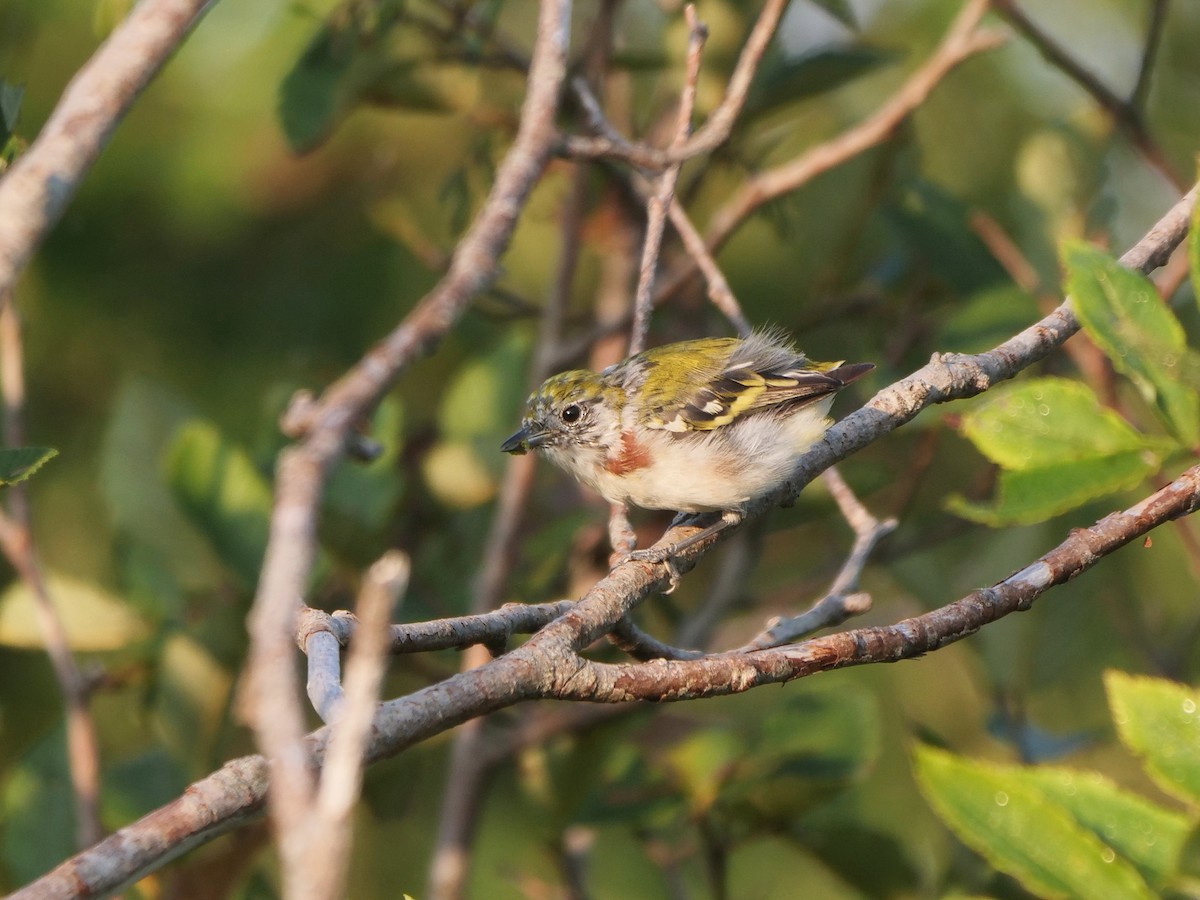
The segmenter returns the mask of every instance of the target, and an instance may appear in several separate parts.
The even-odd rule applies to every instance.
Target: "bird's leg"
[[[741,510],[725,510],[716,521],[683,539],[665,546],[648,548],[644,550],[635,550],[628,554],[630,559],[655,563],[669,562],[672,558],[685,550],[730,527],[739,523],[743,517]],[[673,522],[671,527],[681,523],[688,515],[680,514]],[[678,575],[673,573],[673,582],[678,579]]]
[[[610,503],[610,517],[608,527],[610,544],[612,551],[610,558],[610,567],[614,567],[619,563],[633,554],[636,546],[636,534],[629,520],[627,507],[622,503]]]

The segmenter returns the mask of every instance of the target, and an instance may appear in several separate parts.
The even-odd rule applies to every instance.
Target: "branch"
[[[733,126],[745,103],[750,86],[788,4],[788,0],[768,0],[746,41],[720,104],[690,139],[661,150],[642,143],[631,143],[619,137],[605,136],[596,138],[568,137],[562,141],[562,148],[568,155],[581,159],[613,158],[625,160],[643,169],[661,170],[715,149],[727,140]]]
[[[561,685],[560,699],[611,702],[684,700],[739,693],[764,684],[780,683],[832,669],[918,657],[976,633],[983,626],[1015,612],[1028,610],[1047,589],[1077,577],[1109,554],[1164,523],[1200,509],[1200,465],[1183,472],[1173,483],[1123,512],[1112,513],[1089,528],[1073,530],[1070,536],[1047,554],[992,587],[976,591],[951,604],[891,626],[861,628],[813,639],[795,646],[744,653],[723,654],[692,661],[659,660],[651,663],[615,665],[579,660],[579,670]]]
[[[356,606],[361,627],[348,655],[344,700],[335,713],[328,750],[315,797],[306,816],[289,824],[292,842],[308,847],[293,878],[300,887],[295,894],[316,900],[343,896],[353,833],[351,815],[361,791],[364,747],[367,741],[385,673],[389,618],[408,584],[410,567],[407,556],[393,549],[380,558],[366,573]]]
[[[1132,99],[1126,103],[1034,23],[1013,0],[991,0],[993,8],[1010,22],[1041,54],[1048,62],[1076,83],[1111,116],[1116,125],[1125,133],[1147,161],[1174,186],[1181,190],[1188,184],[1177,173],[1146,127],[1140,108],[1148,87],[1149,72],[1160,40],[1165,4],[1155,1],[1152,8],[1145,49]]]
[[[302,444],[281,454],[277,476],[277,494],[260,582],[249,621],[251,644],[241,709],[253,725],[261,748],[273,761],[272,815],[278,834],[306,808],[314,788],[309,757],[302,742],[303,728],[289,634],[312,568],[315,552],[317,506],[330,469],[344,452],[351,425],[368,412],[404,367],[441,337],[464,312],[471,299],[495,280],[498,260],[509,243],[524,203],[544,170],[556,132],[554,118],[565,73],[571,3],[566,0],[547,0],[540,8],[537,38],[530,66],[529,86],[515,140],[499,169],[487,202],[459,245],[446,276],[391,333],[306,409],[305,421],[292,423],[306,434]],[[300,848],[285,843],[281,846],[284,873],[291,871]]]
[[[682,163],[678,161],[668,166],[659,178],[647,203],[647,221],[634,304],[634,316],[628,350],[629,355],[640,353],[644,349],[653,303],[653,290],[667,214],[674,204],[675,190]],[[702,52],[708,30],[699,22],[693,3],[684,8],[689,29],[686,75],[680,98],[676,130],[670,146],[673,151],[684,147],[690,133]]]
[[[960,638],[1007,611],[1024,608],[1050,585],[1060,583],[1155,525],[1194,510],[1200,493],[1200,472],[1194,469],[1134,508],[1075,535],[1046,557],[994,588],[973,594],[951,606],[888,628],[868,628],[822,637],[797,646],[690,662],[658,661],[637,666],[637,688],[658,699],[667,699],[666,688],[680,687],[668,674],[681,671],[697,676],[696,683],[713,687],[713,668],[725,668],[719,693],[835,667],[915,655]],[[387,757],[476,716],[539,697],[616,699],[617,691],[601,691],[590,675],[609,679],[635,667],[595,669],[576,655],[670,579],[653,565],[632,561],[619,566],[520,647],[491,662],[380,706],[366,753],[369,760]],[[266,798],[268,765],[258,756],[234,761],[190,787],[184,795],[61,865],[13,896],[16,900],[102,895],[120,890],[184,852],[240,825],[261,812]],[[978,356],[938,357],[917,373],[880,392],[868,405],[831,428],[824,441],[804,455],[790,491],[774,500],[792,496],[819,470],[904,423],[930,404],[972,395],[1038,360],[1079,328],[1067,302],[1048,317],[992,351]],[[1162,263],[1185,235],[1195,197],[1194,189],[1174,206],[1121,260],[1129,267],[1147,271]],[[308,736],[302,748],[306,763],[319,766],[329,734],[323,729]],[[679,562],[690,567],[714,542],[690,548]],[[618,682],[622,697],[631,695],[635,682]]]
[[[65,625],[48,588],[34,537],[31,507],[26,485],[19,483],[8,487],[9,509],[0,511],[0,548],[32,595],[47,654],[64,701],[68,766],[74,802],[77,847],[86,848],[104,836],[100,815],[100,749],[95,724],[89,705],[89,686],[72,653]],[[23,339],[20,317],[11,297],[0,291],[0,392],[3,396],[4,440],[8,447],[19,447],[25,444],[24,422],[25,392]]]
[[[32,255],[62,215],[88,169],[93,165],[121,119],[205,12],[213,0],[141,0],[74,77],[36,139],[0,182],[0,297],[12,290]]]
[[[951,26],[942,42],[932,56],[908,78],[895,95],[866,120],[836,137],[810,149],[791,161],[752,176],[713,215],[705,238],[710,251],[723,245],[742,222],[752,213],[770,200],[796,190],[820,174],[888,139],[908,116],[923,103],[948,73],[972,56],[999,46],[1006,40],[1001,33],[975,29],[988,7],[988,0],[969,0]],[[691,276],[689,272],[676,274],[671,280],[672,288],[681,276]],[[662,292],[670,293],[665,284]]]
[[[1058,348],[1080,328],[1069,298],[1047,316],[993,349],[976,355],[935,354],[928,365],[877,393],[868,404],[830,427],[823,438],[801,456],[789,485],[775,494],[762,497],[749,507],[744,521],[757,517],[773,506],[795,500],[801,490],[821,472],[906,423],[930,405],[976,396],[1001,381],[1008,380]],[[1199,190],[1194,187],[1173,206],[1138,243],[1120,258],[1125,267],[1147,273],[1166,263],[1186,235]],[[725,539],[740,526],[732,526],[675,556],[672,562],[681,574],[693,568],[697,560],[714,544]],[[662,548],[679,543],[697,527],[687,524],[670,528],[655,546]],[[639,564],[630,560],[622,568]]]
[[[762,633],[737,650],[744,651],[764,649],[794,642],[799,638],[825,628],[835,626],[870,609],[872,601],[868,594],[855,592],[863,569],[877,543],[897,528],[896,519],[879,520],[859,501],[836,468],[832,467],[823,472],[823,477],[842,514],[855,533],[855,540],[850,552],[825,596],[799,615],[775,621]]]

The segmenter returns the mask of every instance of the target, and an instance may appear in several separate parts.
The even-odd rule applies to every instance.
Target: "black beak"
[[[546,443],[549,434],[542,432],[532,432],[528,427],[524,427],[505,441],[500,448],[502,452],[520,455],[531,449],[537,449]]]

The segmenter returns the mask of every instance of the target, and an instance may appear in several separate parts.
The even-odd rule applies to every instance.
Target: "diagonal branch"
[[[61,217],[88,169],[93,165],[123,116],[210,6],[213,0],[142,0],[73,78],[39,135],[0,182],[0,295],[8,294],[35,251]]]
[[[990,588],[979,590],[936,610],[892,625],[853,629],[782,648],[715,655],[698,660],[612,665],[579,660],[579,670],[561,684],[561,699],[611,702],[684,700],[738,693],[762,685],[783,682],[837,668],[914,658],[970,636],[985,625],[1015,612],[1026,611],[1050,588],[1070,580],[1097,564],[1102,558],[1167,522],[1200,509],[1200,465],[1183,472],[1174,482],[1126,510],[1110,514],[1089,528],[1073,530],[1067,539],[1034,562]]]
[[[277,475],[277,493],[261,578],[249,621],[251,644],[241,707],[254,727],[261,748],[273,761],[272,815],[278,831],[286,839],[286,826],[308,807],[314,788],[309,756],[302,743],[304,727],[292,657],[291,629],[315,559],[317,507],[330,469],[344,452],[351,426],[370,410],[404,367],[441,337],[463,313],[471,300],[496,278],[497,262],[508,245],[527,198],[546,167],[556,133],[554,119],[565,74],[571,3],[566,0],[549,0],[540,7],[537,37],[530,66],[529,87],[514,143],[501,164],[487,202],[458,247],[447,274],[396,329],[305,409],[303,419],[291,424],[306,436],[301,444],[281,454]],[[294,871],[291,862],[304,848],[284,839],[281,846],[284,873]]]
[[[1049,586],[1069,579],[1107,553],[1162,522],[1195,510],[1200,494],[1200,472],[1193,468],[1171,485],[1131,509],[1082,532],[1015,577],[936,612],[886,628],[870,628],[824,637],[793,647],[694,662],[659,661],[646,665],[637,689],[664,700],[680,685],[667,675],[681,666],[721,667],[726,693],[771,676],[776,681],[823,669],[906,657],[959,639],[1009,609],[1022,609]],[[576,653],[602,635],[654,591],[668,585],[668,575],[649,564],[631,561],[612,571],[580,600],[519,648],[483,666],[381,705],[367,753],[370,760],[390,756],[468,719],[537,697],[600,697],[599,687],[588,678],[618,670],[595,670]],[[184,795],[66,862],[16,894],[12,900],[106,894],[119,890],[187,850],[241,825],[264,809],[269,767],[263,756],[235,760],[190,787]],[[939,357],[913,375],[880,392],[868,405],[831,428],[824,441],[804,455],[788,494],[793,496],[816,472],[905,423],[930,404],[971,396],[1043,358],[1079,328],[1068,301],[1050,316],[991,351],[977,356]],[[1148,271],[1163,263],[1185,235],[1196,196],[1193,188],[1121,260],[1131,268]],[[308,736],[303,746],[305,763],[319,766],[329,734],[323,729]],[[686,550],[679,567],[689,567],[713,545],[710,541]],[[711,669],[692,669],[706,685]],[[629,695],[634,683],[617,685]]]

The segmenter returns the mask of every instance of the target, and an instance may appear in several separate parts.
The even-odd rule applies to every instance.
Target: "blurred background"
[[[104,826],[113,830],[174,797],[189,783],[255,746],[231,708],[246,645],[244,622],[264,545],[280,412],[296,388],[322,389],[404,316],[434,282],[486,192],[515,125],[525,81],[506,58],[528,53],[536,10],[532,2],[218,2],[122,124],[16,292],[26,327],[29,440],[61,451],[31,482],[38,542],[76,649],[97,686],[92,705],[101,737]],[[595,897],[707,897],[717,866],[732,897],[804,897],[935,896],[953,890],[1025,895],[953,838],[922,799],[910,770],[916,740],[995,760],[1069,762],[1158,797],[1113,736],[1100,673],[1110,667],[1197,681],[1196,564],[1186,521],[1050,594],[1033,610],[914,663],[846,671],[737,697],[584,717],[552,740],[502,753],[487,784],[473,858],[470,897],[565,897],[576,847],[586,847],[586,882]],[[762,208],[724,246],[718,259],[752,323],[782,326],[816,359],[874,360],[877,370],[838,398],[838,417],[939,352],[986,350],[1037,319],[1059,293],[1058,241],[1081,236],[1123,252],[1181,193],[1084,90],[1016,36],[953,71],[892,139]],[[393,546],[412,555],[414,578],[399,617],[407,622],[465,613],[508,459],[498,452],[531,385],[540,310],[553,290],[569,208],[581,217],[582,248],[556,358],[560,369],[602,358],[585,340],[632,294],[638,215],[611,166],[556,162],[535,191],[497,281],[431,356],[408,369],[371,424],[386,453],[370,466],[344,465],[328,490],[313,606],[350,607],[361,569]],[[679,195],[700,228],[750,173],[789,159],[869,116],[934,49],[960,5],[942,0],[794,1],[730,145],[684,168]],[[1039,525],[986,528],[953,515],[948,497],[988,500],[995,472],[954,427],[970,402],[936,408],[840,466],[869,509],[900,521],[863,576],[875,606],[862,622],[889,623],[941,605],[1022,567],[1079,527],[1150,492],[1150,482]],[[20,886],[74,852],[61,705],[25,591],[14,581],[0,601],[0,889]],[[670,596],[646,604],[639,623],[669,639],[703,606],[738,552],[757,559],[710,642],[735,647],[773,615],[798,612],[824,592],[853,538],[820,484],[711,557]],[[450,738],[445,735],[368,771],[350,896],[422,895],[436,830]],[[129,0],[4,0],[0,5],[0,78],[25,88],[17,135],[32,141],[74,72],[131,5]],[[541,467],[503,600],[534,602],[579,594],[602,569],[605,509],[557,472]],[[617,2],[607,99],[614,122],[638,136],[671,119],[687,34],[678,3]],[[1169,3],[1143,106],[1145,126],[1178,184],[1190,182],[1200,133],[1200,5]],[[1040,27],[1122,99],[1138,82],[1152,2],[1046,0],[1029,6]],[[197,850],[128,896],[271,898],[279,885],[263,824]],[[697,104],[700,117],[716,105],[759,4],[703,0],[697,9],[710,30]],[[733,331],[694,283],[655,313],[651,343]],[[460,655],[448,652],[394,661],[386,692],[394,697],[459,669]],[[533,715],[570,715],[549,707],[505,713],[491,727],[503,736]],[[577,3],[573,47],[582,46],[601,5]],[[1196,305],[1186,282],[1172,299],[1191,334]],[[1031,279],[1018,286],[998,234],[1014,245]],[[1057,353],[1040,370],[1078,378],[1073,358]],[[644,541],[670,519],[641,514]]]

